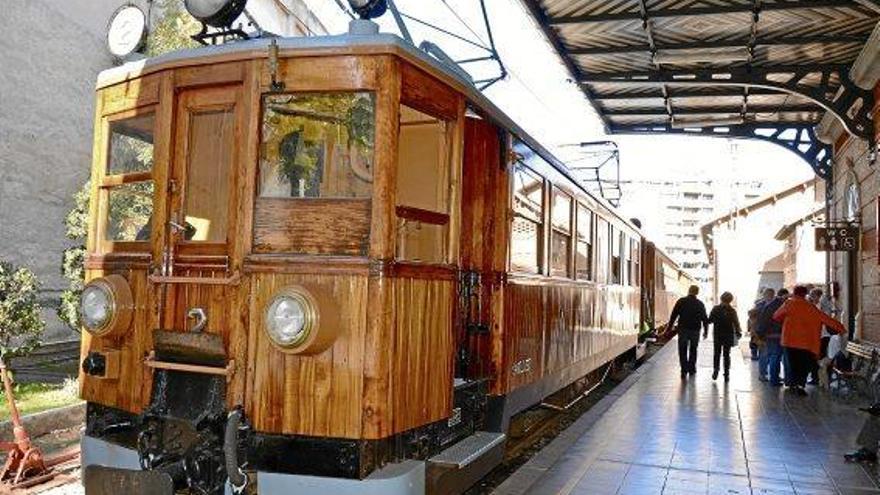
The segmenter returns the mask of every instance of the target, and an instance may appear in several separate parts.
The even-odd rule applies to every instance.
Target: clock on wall
[[[111,17],[107,30],[107,45],[111,54],[119,58],[123,58],[139,50],[144,44],[147,32],[147,18],[143,11],[135,5],[127,4],[117,9]]]

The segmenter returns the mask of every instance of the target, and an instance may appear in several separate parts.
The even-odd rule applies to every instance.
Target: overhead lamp
[[[658,50],[653,57],[654,64],[661,64],[678,65],[698,63],[708,63],[741,62],[750,60],[751,56],[750,50],[746,47],[732,47],[730,48],[710,48],[688,49],[664,49]]]
[[[184,0],[184,4],[188,13],[201,22],[206,25],[218,28],[222,28],[230,26],[244,11],[247,0]]]
[[[704,119],[682,120],[673,118],[671,127],[675,129],[700,128],[713,127],[720,127],[743,124],[744,122],[743,117],[736,117],[734,118],[710,118]]]
[[[385,13],[387,9],[387,4],[386,0],[349,0],[349,3],[352,9],[363,19],[370,19],[379,17]]]

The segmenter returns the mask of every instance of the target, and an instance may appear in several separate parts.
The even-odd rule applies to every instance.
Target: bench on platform
[[[839,394],[845,390],[849,393],[862,393],[874,403],[877,399],[876,386],[880,369],[880,348],[872,344],[864,342],[847,342],[845,352],[852,362],[852,370],[844,370],[833,367],[829,382],[832,393]]]

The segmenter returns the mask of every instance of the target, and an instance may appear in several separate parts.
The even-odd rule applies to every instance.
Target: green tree
[[[66,237],[78,244],[68,248],[63,252],[61,269],[63,277],[68,280],[68,288],[62,292],[61,299],[57,312],[59,318],[73,330],[78,331],[80,326],[79,311],[79,298],[84,286],[84,264],[86,251],[85,242],[88,231],[89,199],[90,186],[88,181],[81,189],[74,194],[74,208],[66,215],[65,222]]]
[[[159,18],[152,27],[147,39],[146,54],[151,57],[182,49],[198,47],[200,45],[192,39],[191,35],[198,34],[202,25],[185,11],[182,0],[159,0],[158,4]]]
[[[0,262],[0,359],[6,360],[12,357],[27,354],[40,344],[39,337],[45,327],[45,322],[40,318],[41,307],[37,300],[39,284],[34,273],[25,268],[18,268],[7,262]]]

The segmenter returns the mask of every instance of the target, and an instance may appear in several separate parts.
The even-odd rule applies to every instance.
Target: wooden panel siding
[[[455,299],[454,282],[445,281],[397,278],[392,280],[393,317],[392,389],[393,399],[394,431],[400,432],[449,417],[452,408],[453,350],[453,307]]]
[[[366,256],[368,251],[371,203],[369,199],[361,200],[265,198],[258,198],[255,203],[253,252],[258,253],[291,253]]]
[[[256,429],[263,432],[346,438],[360,438],[362,433],[363,395],[363,372],[367,315],[367,277],[358,275],[254,274],[252,278],[249,325],[251,329],[249,349],[250,383],[246,401],[246,412]],[[328,350],[316,355],[298,355],[286,354],[273,345],[265,331],[264,314],[273,297],[283,288],[295,284],[311,292],[317,299],[320,312],[337,312],[341,327],[337,341]]]

